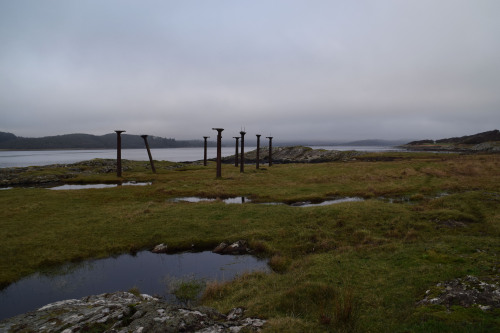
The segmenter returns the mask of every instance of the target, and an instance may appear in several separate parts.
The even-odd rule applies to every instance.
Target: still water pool
[[[49,303],[66,299],[81,298],[85,296],[110,292],[123,291],[136,287],[143,293],[160,296],[172,301],[176,298],[170,294],[172,282],[181,279],[191,279],[211,281],[225,281],[233,279],[239,274],[252,271],[270,271],[266,260],[261,260],[250,255],[220,255],[209,252],[170,254],[155,254],[148,251],[144,251],[133,255],[126,254],[113,258],[88,261],[76,264],[70,264],[63,266],[55,272],[45,274],[37,273],[10,285],[0,292],[0,320],[33,310]]]

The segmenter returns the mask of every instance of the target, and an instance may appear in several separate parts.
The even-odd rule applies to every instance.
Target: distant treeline
[[[0,132],[0,149],[112,149],[116,148],[117,138],[115,133],[106,134],[101,136],[86,134],[71,134],[33,138],[19,137],[11,133]],[[165,138],[154,136],[148,136],[148,143],[151,148],[170,148],[193,147],[203,147],[204,143],[203,140],[176,140],[172,138]],[[126,149],[139,148],[145,148],[144,139],[139,135],[121,134],[122,148]],[[215,146],[214,142],[208,142],[208,146]]]

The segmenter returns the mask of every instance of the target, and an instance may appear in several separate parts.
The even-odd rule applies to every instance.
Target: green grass
[[[6,285],[36,271],[49,269],[63,263],[149,249],[159,243],[166,243],[171,251],[211,249],[221,242],[246,239],[259,255],[269,257],[273,273],[246,274],[229,283],[209,283],[200,301],[225,312],[236,306],[244,306],[250,315],[269,319],[268,332],[368,332],[485,332],[499,329],[499,310],[482,312],[476,308],[459,308],[449,311],[443,307],[415,305],[435,283],[469,275],[483,277],[498,274],[500,247],[500,156],[414,153],[368,154],[357,161],[344,163],[274,165],[260,170],[247,166],[243,175],[232,165],[223,165],[222,179],[216,179],[214,163],[206,167],[196,165],[173,168],[173,163],[156,162],[158,173],[154,175],[141,162],[130,162],[131,169],[123,173],[123,180],[153,181],[153,185],[67,191],[52,191],[45,189],[16,189],[0,191],[0,284]],[[366,201],[307,208],[260,204],[230,205],[222,202],[174,203],[169,199],[184,196],[201,196],[214,197],[247,196],[255,202],[288,202],[350,196],[364,197]],[[116,180],[115,175],[80,175],[74,182],[107,182]],[[390,203],[379,198],[410,198],[410,203]]]

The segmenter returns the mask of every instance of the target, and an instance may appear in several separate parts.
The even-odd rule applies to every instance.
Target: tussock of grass
[[[480,312],[470,309],[454,309],[450,315],[439,308],[416,306],[417,302],[427,290],[439,282],[469,275],[487,276],[498,273],[498,262],[500,227],[500,155],[412,154],[368,154],[356,162],[340,163],[278,165],[259,171],[249,168],[243,175],[232,165],[223,165],[222,180],[215,179],[214,165],[172,168],[175,164],[157,164],[158,174],[152,174],[143,165],[131,163],[131,169],[124,172],[124,180],[151,180],[154,185],[143,187],[121,187],[95,190],[53,191],[42,189],[14,189],[0,192],[0,285],[4,286],[36,271],[49,269],[63,263],[149,249],[160,243],[167,243],[169,250],[211,249],[224,240],[246,239],[258,255],[269,257],[274,273],[244,274],[230,283],[209,282],[201,298],[202,304],[216,307],[223,312],[238,306],[246,307],[248,315],[264,317],[270,320],[266,332],[322,332],[453,331],[461,326],[469,329],[498,327],[498,311]],[[174,203],[169,199],[185,196],[221,197],[246,196],[257,202],[313,201],[322,198],[359,196],[368,200],[325,206],[304,208],[281,205],[227,205],[222,202]],[[73,181],[107,182],[115,179],[112,174],[82,176]],[[399,199],[400,203],[383,202],[379,197]]]

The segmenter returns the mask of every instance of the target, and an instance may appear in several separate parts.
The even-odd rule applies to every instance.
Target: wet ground
[[[225,281],[233,279],[236,275],[251,271],[270,271],[266,260],[261,260],[250,255],[220,255],[210,252],[170,254],[155,254],[148,251],[144,251],[133,255],[126,254],[116,257],[65,265],[47,273],[37,273],[10,285],[0,292],[0,320],[22,313],[30,311],[49,303],[66,299],[79,298],[89,295],[119,291],[125,291],[135,287],[143,293],[159,296],[171,301],[175,301],[175,297],[170,293],[173,285],[180,280]]]

